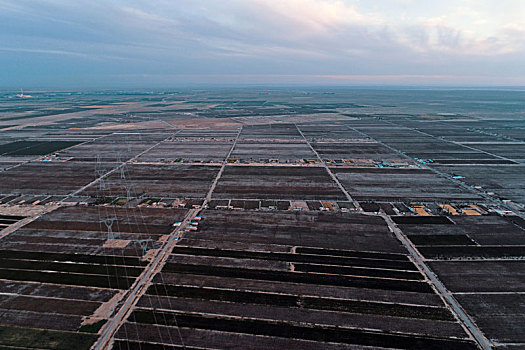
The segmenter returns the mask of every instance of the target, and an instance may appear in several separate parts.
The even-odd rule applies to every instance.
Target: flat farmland
[[[10,161],[6,161],[1,158],[0,159],[0,172],[3,171],[7,170],[7,169],[16,165],[20,163],[16,162]]]
[[[473,166],[435,165],[435,169],[453,176],[462,176],[461,181],[471,186],[480,186],[485,192],[492,192],[502,199],[509,199],[525,205],[525,184],[523,180],[523,175],[525,170],[525,166],[521,165],[517,165]]]
[[[266,138],[273,137],[271,138],[288,139],[300,139],[302,138],[297,128],[294,124],[265,124],[261,125],[248,125],[244,126],[240,135],[240,139],[249,139]]]
[[[230,150],[233,143],[233,139],[214,139],[202,140],[183,138],[176,138],[164,141],[138,158],[138,162],[177,162],[181,161],[186,162],[222,162]]]
[[[357,129],[379,141],[380,141],[412,158],[429,159],[434,163],[439,164],[511,164],[515,163],[509,159],[504,159],[485,151],[481,148],[476,149],[469,144],[462,145],[461,143],[443,138],[440,134],[449,135],[445,132],[439,131],[433,133],[440,136],[439,137],[412,129],[396,127],[386,128],[379,127],[379,128],[366,127]],[[448,127],[444,126],[445,130]]]
[[[303,245],[331,249],[337,249],[337,247],[345,247],[365,251],[372,251],[377,250],[390,253],[402,253],[403,249],[390,234],[382,219],[358,215],[327,213],[300,213],[283,211],[275,213],[265,212],[242,212],[218,210],[207,210],[205,219],[200,225],[199,232],[190,232],[184,237],[188,241],[201,238],[208,241],[207,244],[211,244],[210,248],[219,245],[222,240],[230,241],[226,245],[231,245],[237,242],[246,249],[250,249],[250,245],[278,244],[286,246],[285,252],[292,248],[295,242],[303,242]],[[213,242],[214,235],[222,238]]]
[[[266,140],[264,141],[241,141],[236,144],[231,156],[233,158],[240,158],[241,161],[248,162],[255,162],[260,161],[267,162],[272,161],[282,163],[293,163],[301,161],[305,159],[316,159],[316,156],[304,141],[300,140],[293,142],[283,142],[279,140]]]
[[[452,225],[431,225],[432,229],[422,230],[412,225],[402,225],[403,230],[416,245],[424,256],[429,259],[438,260],[506,259],[525,259],[525,247],[521,244],[525,236],[525,231],[519,224],[510,219],[490,215],[479,217],[460,216],[452,218]],[[417,232],[412,236],[413,231]]]
[[[95,163],[77,162],[69,161],[71,162],[35,162],[27,163],[0,173],[0,194],[41,194],[64,195],[71,193],[96,179],[95,168]],[[113,168],[113,164],[107,163],[102,164],[109,169]]]
[[[511,350],[524,348],[525,243],[525,189],[523,185],[524,93],[515,91],[466,91],[324,88],[233,88],[100,91],[31,91],[32,98],[19,98],[11,91],[0,92],[0,241],[0,349],[112,349],[119,350],[228,349],[486,349]]]
[[[426,169],[392,169],[370,168],[332,168],[332,170],[352,197],[358,200],[395,201],[401,201],[405,202],[418,201],[428,202],[453,200],[468,201],[479,199],[480,197],[463,189],[449,180],[443,178]]]
[[[0,145],[0,155],[15,156],[38,155],[44,155],[76,145],[82,141],[17,141],[11,143]]]
[[[33,251],[61,252],[71,254],[82,253],[98,255],[110,252],[134,256],[141,256],[143,252],[135,242],[141,240],[150,240],[149,247],[157,245],[160,237],[171,232],[173,223],[180,220],[186,211],[182,209],[143,208],[99,207],[84,207],[76,206],[61,208],[45,215],[3,238],[0,244],[4,249],[21,249]],[[108,228],[105,222],[109,219],[113,221],[111,225],[112,239],[127,243],[122,246],[114,247],[106,244],[108,239]]]
[[[148,262],[140,260],[145,252],[137,243],[141,240],[145,241],[148,250],[159,246],[158,239],[172,230],[172,223],[182,218],[185,210],[104,208],[90,207],[63,207],[41,217],[22,228],[4,237],[0,242],[0,322],[0,347],[27,347],[62,349],[88,349],[98,337],[97,333],[110,316],[119,295],[127,290]],[[113,217],[112,237],[108,237],[108,228],[103,221]]]
[[[188,232],[174,249],[162,271],[154,279],[146,294],[141,298],[129,319],[119,330],[114,348],[129,346],[133,348],[148,347],[152,343],[191,347],[226,347],[242,344],[244,348],[263,349],[271,345],[312,349],[363,346],[407,348],[475,349],[464,332],[407,256],[405,251],[390,232],[382,219],[353,214],[329,214],[257,213],[205,210],[198,231]]]
[[[129,164],[124,167],[125,178],[123,179],[120,171],[117,171],[104,180],[107,188],[101,189],[98,183],[91,186],[81,193],[81,195],[86,195],[108,197],[123,197],[127,196],[127,189],[129,188],[131,197],[155,197],[178,198],[203,198],[206,194],[219,170],[219,166],[193,165],[185,165],[181,164],[175,165]]]
[[[169,233],[172,228],[171,224],[184,216],[185,210],[181,209],[145,208],[98,207],[98,206],[76,206],[72,207],[65,207],[47,214],[32,222],[25,226],[24,229],[42,229],[65,230],[90,231],[99,231],[101,226],[107,233],[106,227],[99,221],[109,216],[117,218],[113,231],[117,234],[120,232],[127,233],[149,232],[154,235],[161,235]],[[139,217],[140,221],[135,220]]]
[[[409,139],[407,140],[402,139],[395,142],[392,141],[386,142],[391,146],[401,151],[405,152],[409,154],[428,153],[430,152],[435,153],[482,153],[482,152],[468,148],[457,143],[448,142],[441,140],[432,138],[423,140],[419,138],[412,140]]]
[[[500,156],[512,159],[518,162],[523,163],[525,162],[525,143],[509,142],[491,142],[489,143],[485,142],[480,143],[469,143],[469,146],[484,151]]]
[[[502,217],[494,215],[486,216],[451,216],[448,224],[433,224],[427,225],[403,224],[399,226],[425,258],[430,261],[430,265],[434,271],[488,337],[496,343],[521,343],[525,341],[522,333],[523,325],[523,294],[525,287],[523,280],[525,249],[523,242],[525,235],[525,226],[522,220],[516,217]],[[504,330],[500,329],[502,324],[505,324]]]
[[[238,129],[215,129],[209,128],[211,129],[183,129],[177,132],[177,137],[184,138],[193,138],[197,140],[202,139],[207,139],[211,138],[222,139],[220,138],[229,139],[234,139],[238,133]]]
[[[459,293],[487,293],[508,292],[523,293],[525,290],[525,261],[514,260],[510,260],[479,261],[434,261],[429,264],[440,277],[445,284],[452,292]]]
[[[478,141],[487,142],[495,142],[504,140],[503,137],[481,132],[478,130],[471,130],[465,129],[464,125],[450,125],[450,123],[435,123],[434,128],[428,128],[428,126],[422,125],[419,127],[417,127],[417,130],[433,136],[442,138],[445,140],[457,142],[467,142],[469,143]]]
[[[410,151],[405,153],[410,157],[424,159],[429,159],[432,164],[452,164],[450,165],[487,164],[489,165],[494,164],[516,164],[514,161],[500,158],[484,152],[468,148],[462,148],[458,145],[444,147],[437,143],[432,143],[428,144],[415,144],[409,146],[420,151],[416,152]],[[406,148],[401,146],[401,144],[393,144],[389,144],[393,147]]]
[[[406,162],[405,158],[397,153],[378,143],[370,142],[347,142],[343,143],[321,142],[312,143],[312,147],[317,151],[321,158],[326,159],[369,159],[378,162],[383,161],[387,162],[392,161],[401,161]]]
[[[218,199],[226,198],[243,199],[309,199],[343,200],[347,199],[330,177],[324,168],[318,167],[265,166],[227,166],[224,171],[214,191],[213,198]]]
[[[78,161],[85,161],[92,162],[97,160],[113,162],[118,161],[126,161],[132,158],[170,136],[170,134],[158,134],[120,133],[116,133],[101,137],[91,142],[82,144],[59,153],[61,158],[72,158]]]
[[[360,133],[354,130],[348,129],[345,124],[338,123],[335,125],[332,123],[327,123],[323,124],[298,124],[297,126],[302,132],[308,140],[326,139],[331,140],[346,139],[351,140],[367,138],[364,136]]]
[[[500,127],[490,127],[486,128],[486,132],[490,133],[494,133],[502,135],[508,138],[514,139],[516,140],[525,141],[524,130],[525,132],[525,127],[522,126],[524,125],[519,125],[521,126],[511,128],[507,127],[502,128]]]
[[[525,337],[522,331],[525,327],[525,321],[523,316],[525,313],[525,296],[523,293],[493,294],[488,293],[484,294],[456,294],[455,296],[465,308],[485,333],[493,342],[500,343],[525,343]]]
[[[392,143],[406,143],[407,145],[411,143],[418,143],[435,142],[439,140],[429,135],[422,134],[403,126],[395,125],[379,121],[371,121],[367,124],[360,124],[352,121],[346,124],[363,134],[390,145]],[[405,149],[410,151],[410,148]],[[399,150],[406,151],[401,149]]]

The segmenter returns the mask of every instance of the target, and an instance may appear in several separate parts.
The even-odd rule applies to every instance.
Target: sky
[[[35,87],[100,88],[175,87],[189,85],[223,85],[236,84],[267,85],[380,86],[389,85],[460,86],[525,86],[525,0],[201,0],[0,0],[0,87],[9,88]]]

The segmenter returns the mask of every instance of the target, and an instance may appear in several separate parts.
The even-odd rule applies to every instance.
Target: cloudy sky
[[[525,85],[525,1],[521,0],[186,0],[0,0],[0,87],[165,87],[189,84],[299,84],[330,85],[425,85],[466,86]]]

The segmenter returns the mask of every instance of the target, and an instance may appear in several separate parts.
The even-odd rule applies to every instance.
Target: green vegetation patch
[[[5,346],[48,349],[65,350],[76,349],[78,350],[89,349],[98,337],[97,335],[84,333],[77,333],[61,331],[37,329],[32,328],[8,326],[0,325],[0,345]]]
[[[111,197],[99,197],[98,199],[97,197],[94,203],[96,205],[111,204],[117,200],[119,200]]]
[[[146,198],[148,199],[144,199],[140,204],[148,205],[152,205],[157,203],[161,201],[161,198]]]
[[[121,206],[127,203],[128,201],[128,199],[127,198],[119,197],[112,201],[110,204],[113,205]]]
[[[101,328],[107,321],[108,320],[100,320],[94,323],[84,325],[79,328],[79,332],[92,333],[98,333],[98,332]]]
[[[30,155],[45,155],[66,148],[79,144],[84,141],[17,141],[6,144],[0,145],[0,154],[5,155],[19,156]]]

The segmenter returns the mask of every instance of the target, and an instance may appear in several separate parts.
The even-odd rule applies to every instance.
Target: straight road
[[[383,212],[379,214],[385,221],[398,240],[403,244],[408,251],[421,272],[425,275],[447,306],[467,331],[483,350],[489,350],[493,348],[490,342],[463,309],[451,293],[437,277],[426,264],[423,257],[410,241],[397,226],[388,215]]]
[[[492,349],[490,341],[486,338],[478,327],[466,313],[450,292],[427,265],[423,257],[408,238],[403,233],[386,213],[382,212],[378,215],[384,219],[391,231],[407,250],[418,268],[426,277],[437,293],[467,332],[478,344],[483,350],[488,350]],[[352,127],[348,128],[376,142],[406,158],[412,159],[403,153],[392,147]],[[437,173],[431,167],[424,166],[435,173]],[[373,216],[378,214],[369,214]]]
[[[352,198],[351,196],[342,185],[338,179],[328,166],[323,160],[307,139],[303,133],[300,129],[296,124],[294,124],[300,134],[311,150],[316,156],[328,173],[332,179],[338,186],[340,190],[344,193],[348,201],[352,202],[352,203],[359,212],[363,212],[363,211],[359,203]]]
[[[155,275],[161,271],[165,264],[174,247],[181,239],[189,223],[195,219],[203,208],[205,208],[212,197],[213,191],[222,174],[239,138],[242,128],[242,126],[238,132],[231,148],[221,164],[221,168],[216,177],[211,185],[201,209],[190,209],[184,218],[180,226],[171,232],[168,238],[157,252],[152,260],[146,267],[142,273],[135,281],[128,292],[123,297],[124,300],[113,318],[106,323],[101,331],[101,335],[91,348],[93,350],[100,350],[109,348],[117,331],[130,315],[133,309],[148,288]],[[133,158],[137,158],[142,154],[146,152],[158,144],[156,144]],[[116,167],[112,172],[120,169]]]

